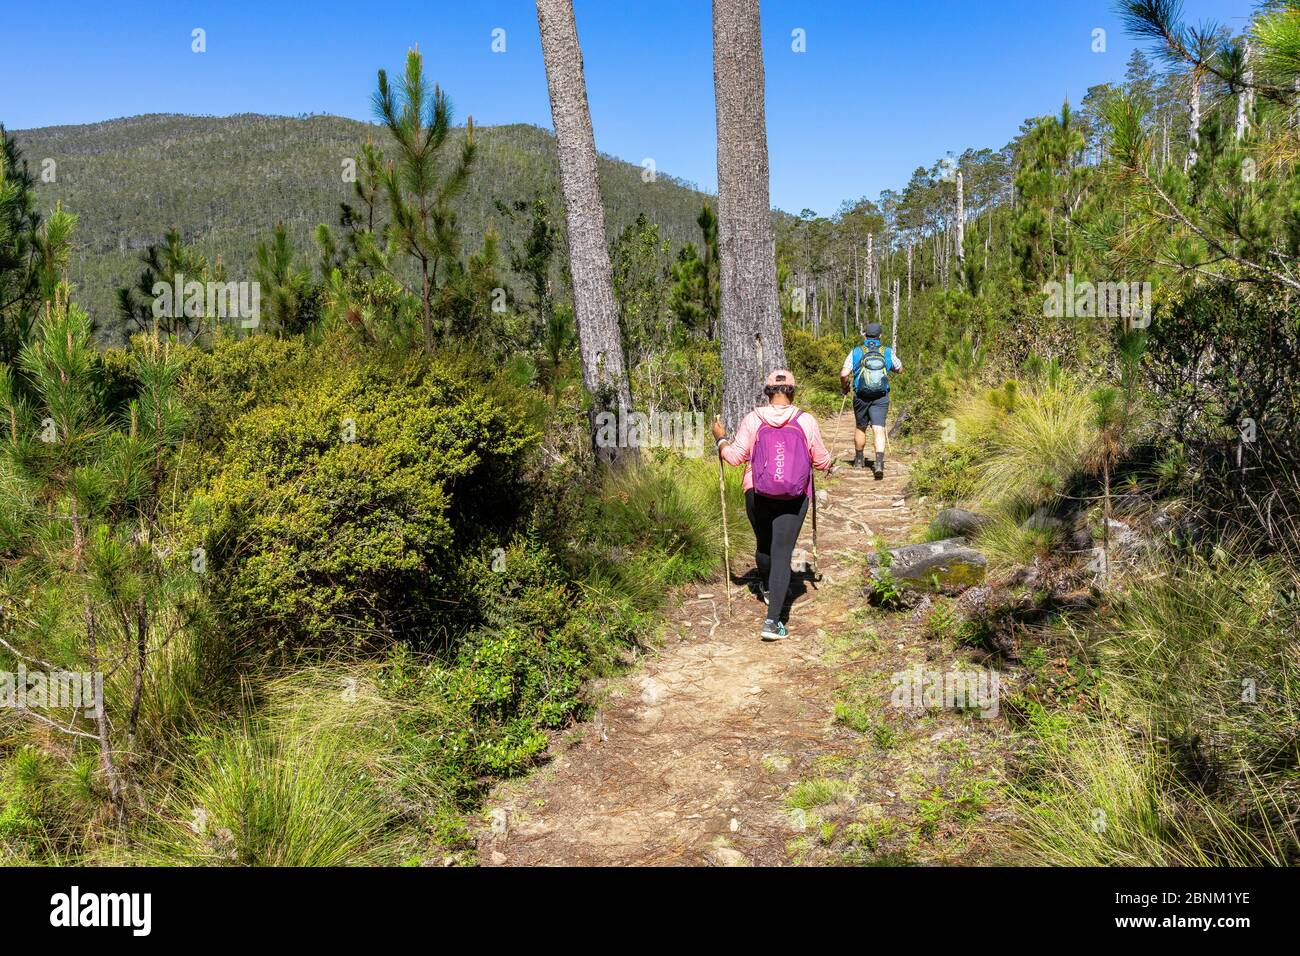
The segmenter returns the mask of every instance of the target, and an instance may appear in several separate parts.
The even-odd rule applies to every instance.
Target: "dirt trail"
[[[554,761],[528,777],[499,785],[487,802],[478,834],[480,862],[486,865],[699,865],[780,865],[790,861],[789,843],[800,830],[785,803],[788,788],[830,761],[861,753],[861,738],[834,723],[832,711],[839,678],[824,658],[825,643],[865,601],[861,594],[862,556],[878,534],[892,544],[906,539],[914,517],[901,501],[906,467],[889,460],[885,479],[877,483],[869,470],[851,470],[852,414],[822,420],[823,434],[839,462],[833,477],[818,484],[827,494],[819,510],[819,551],[824,580],[815,588],[797,575],[788,641],[764,644],[758,636],[765,609],[745,584],[754,571],[753,554],[733,555],[732,618],[728,620],[722,583],[694,589],[670,615],[664,645],[600,691],[601,706],[593,719],[556,741]],[[800,544],[811,555],[811,520],[805,522]]]

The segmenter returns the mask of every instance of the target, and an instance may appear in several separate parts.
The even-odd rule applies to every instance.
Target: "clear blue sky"
[[[334,114],[370,120],[369,97],[378,67],[399,70],[406,48],[418,42],[430,77],[448,89],[461,119],[470,112],[478,123],[551,123],[532,0],[382,0],[373,4],[324,0],[165,0],[64,0],[10,5],[0,43],[0,120],[12,129],[86,122],[150,112]],[[1076,103],[1090,85],[1121,78],[1134,43],[1125,36],[1107,0],[762,0],[773,205],[791,211],[833,212],[842,199],[901,187],[915,168],[967,147],[1001,147],[1026,117],[1053,111],[1067,96]],[[652,157],[660,170],[716,188],[709,0],[575,0],[598,149],[635,163]],[[1253,0],[1184,0],[1190,20],[1214,19],[1240,30]],[[206,29],[207,53],[191,52],[191,29]],[[506,53],[492,53],[492,30],[505,29]],[[1093,29],[1106,29],[1106,53],[1093,53]],[[807,52],[792,52],[791,32],[805,30]]]

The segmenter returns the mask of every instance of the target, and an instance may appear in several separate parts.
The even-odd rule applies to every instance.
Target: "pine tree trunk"
[[[1189,150],[1185,165],[1186,172],[1196,165],[1199,155],[1201,111],[1201,82],[1199,74],[1193,73],[1191,77],[1191,87],[1189,99],[1190,120],[1189,127]]]
[[[896,354],[897,348],[897,337],[900,307],[899,282],[895,279],[893,285],[892,294],[893,302],[893,309],[892,336],[891,343],[892,349]]]
[[[1250,124],[1250,112],[1253,106],[1254,97],[1253,82],[1253,71],[1249,66],[1252,55],[1252,47],[1248,40],[1245,45],[1243,54],[1245,67],[1243,74],[1244,86],[1237,98],[1237,112],[1235,134],[1235,139],[1238,143],[1243,139]]]
[[[869,309],[876,294],[874,271],[874,235],[868,235],[867,239],[866,280],[866,285],[868,304]]]
[[[913,247],[909,242],[907,254],[907,299],[909,323],[912,317],[912,298],[913,276]]]
[[[561,184],[565,207],[569,259],[584,384],[592,397],[591,412],[592,443],[597,459],[611,466],[639,459],[638,450],[616,442],[597,447],[598,417],[611,411],[623,418],[631,409],[631,397],[614,294],[598,178],[597,159],[584,79],[583,65],[571,0],[537,0],[536,6],[556,138]]]
[[[855,326],[860,327],[861,323],[860,318],[860,295],[859,272],[859,263],[858,248],[855,242],[854,247],[854,318]]]
[[[964,200],[964,175],[959,169],[956,173],[956,244],[957,266],[959,277],[964,276],[965,257],[964,246],[965,231],[964,226],[965,207]]]
[[[723,421],[728,430],[735,430],[743,416],[759,401],[766,373],[787,363],[776,300],[775,244],[771,216],[759,0],[713,0],[714,79],[717,137],[719,228],[722,262],[722,325]]]

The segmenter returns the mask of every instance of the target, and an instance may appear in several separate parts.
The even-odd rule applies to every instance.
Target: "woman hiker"
[[[823,443],[816,418],[792,405],[797,382],[790,370],[778,369],[767,376],[764,393],[768,401],[744,417],[733,440],[728,440],[720,420],[711,426],[722,458],[731,465],[748,465],[743,480],[747,515],[755,533],[760,595],[769,608],[761,633],[762,640],[773,641],[789,637],[783,620],[791,573],[791,559],[813,492],[812,468],[829,473],[834,461]]]

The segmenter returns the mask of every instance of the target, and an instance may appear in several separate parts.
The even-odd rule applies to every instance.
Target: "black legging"
[[[746,513],[753,528],[756,540],[756,563],[760,574],[767,582],[769,590],[769,617],[773,620],[781,620],[791,575],[791,558],[811,500],[807,496],[791,500],[774,499],[758,495],[751,489],[745,493]]]

